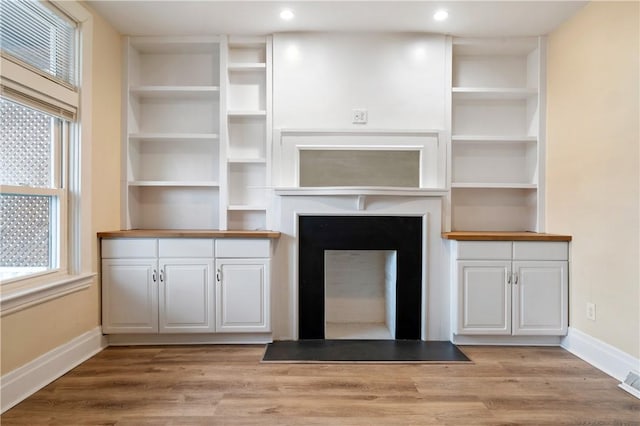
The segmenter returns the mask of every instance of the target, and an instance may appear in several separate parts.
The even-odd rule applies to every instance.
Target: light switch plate
[[[352,123],[357,124],[366,124],[368,120],[368,113],[366,109],[353,109],[352,112]]]

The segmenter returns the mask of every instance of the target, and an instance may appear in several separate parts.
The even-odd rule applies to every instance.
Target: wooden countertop
[[[159,230],[153,229],[136,229],[134,230],[126,230],[103,232],[98,232],[97,235],[100,238],[263,238],[276,239],[280,237],[281,233],[274,231],[261,231],[229,230],[225,231],[217,230],[185,230],[163,229]]]
[[[571,241],[573,237],[566,235],[553,234],[530,232],[513,232],[491,231],[455,231],[442,233],[442,238],[451,240],[466,241]]]

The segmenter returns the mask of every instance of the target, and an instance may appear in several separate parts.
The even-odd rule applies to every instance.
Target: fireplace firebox
[[[299,269],[299,289],[298,294],[299,324],[298,339],[325,339],[325,251],[334,250],[378,250],[393,251],[396,260],[395,307],[395,330],[394,334],[396,339],[420,339],[421,333],[422,290],[423,240],[423,218],[411,216],[299,216]]]

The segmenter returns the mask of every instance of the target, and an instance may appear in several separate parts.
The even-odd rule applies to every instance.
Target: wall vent
[[[640,375],[638,372],[630,371],[627,376],[625,380],[619,386],[619,387],[633,395],[640,400]]]

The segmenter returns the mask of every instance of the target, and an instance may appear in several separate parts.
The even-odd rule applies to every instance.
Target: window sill
[[[76,275],[69,275],[58,277],[53,281],[49,281],[44,283],[35,284],[29,287],[6,291],[0,294],[0,316],[11,314],[41,303],[57,298],[88,288],[93,282],[96,273],[85,273]]]

